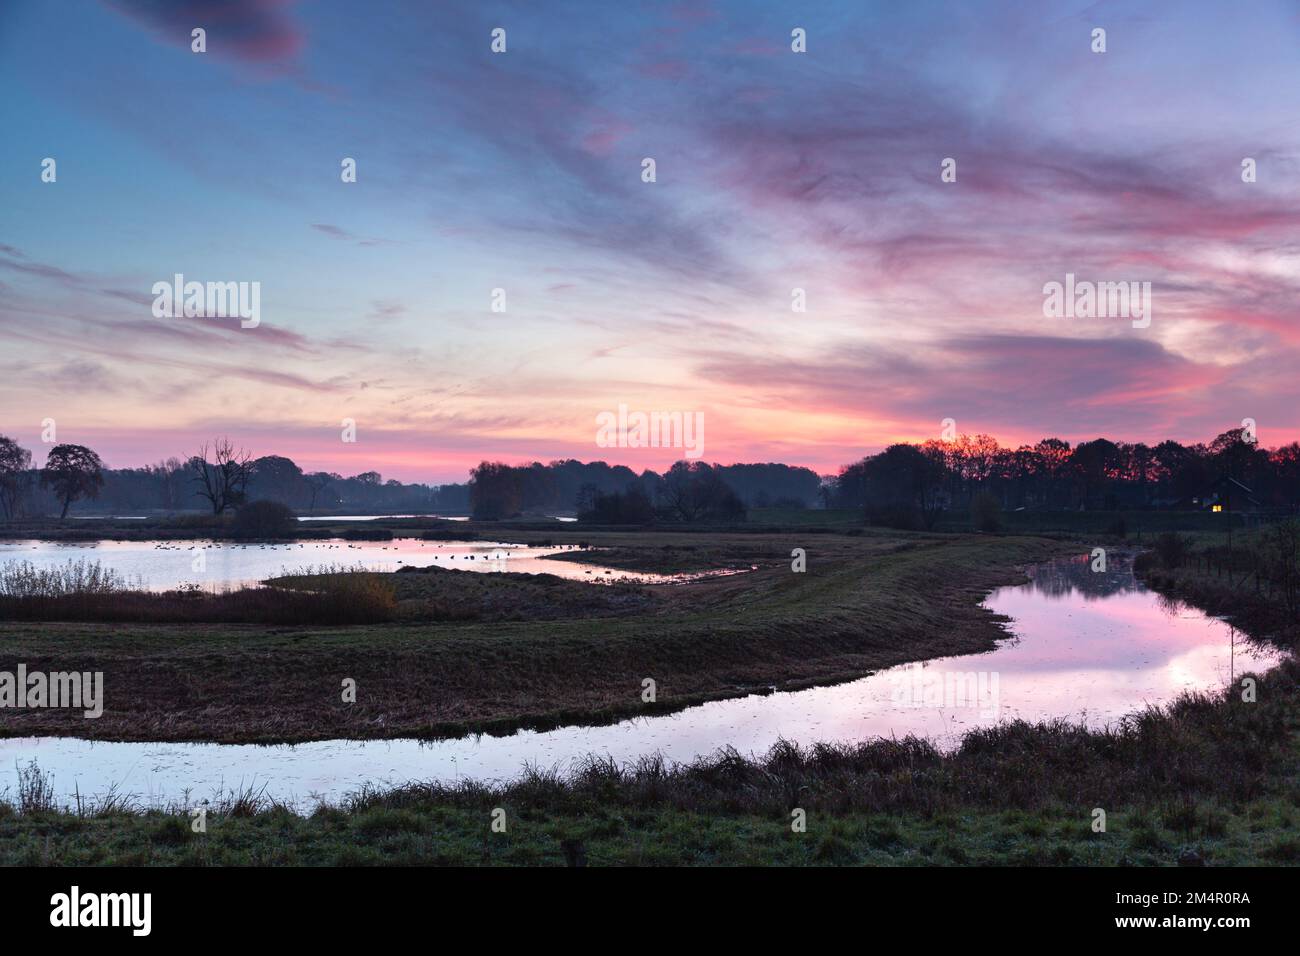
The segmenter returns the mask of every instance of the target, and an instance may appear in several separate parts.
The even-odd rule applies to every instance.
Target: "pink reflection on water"
[[[781,738],[806,745],[915,734],[952,748],[965,731],[1010,719],[1083,721],[1096,728],[1150,705],[1165,705],[1185,690],[1215,690],[1247,671],[1261,671],[1279,662],[1282,653],[1249,643],[1227,623],[1169,603],[1139,585],[1125,566],[1104,575],[1093,575],[1085,558],[1039,566],[1028,585],[997,589],[984,602],[992,610],[1012,617],[1011,636],[988,653],[902,665],[841,685],[712,702],[666,716],[634,719],[603,727],[570,726],[542,733],[522,732],[505,737],[473,736],[454,740],[322,741],[289,748],[206,744],[96,743],[69,738],[17,738],[0,741],[0,789],[16,784],[15,767],[35,760],[54,777],[58,793],[102,794],[115,787],[155,802],[178,798],[187,788],[202,797],[222,789],[267,784],[267,794],[309,808],[312,793],[334,801],[366,784],[395,785],[411,780],[504,780],[518,775],[525,764],[565,769],[588,754],[603,755],[625,764],[656,751],[673,762],[686,762],[730,745],[743,753],[762,754]]]
[[[516,543],[484,541],[426,541],[415,538],[396,538],[390,541],[351,541],[339,538],[275,543],[173,540],[62,542],[35,540],[0,542],[0,562],[27,561],[42,569],[71,561],[97,561],[123,575],[130,585],[162,591],[190,584],[211,590],[255,585],[273,576],[329,566],[358,567],[374,571],[396,571],[403,567],[436,567],[482,573],[545,573],[573,580],[594,581],[628,580],[644,583],[662,583],[681,580],[685,577],[630,572],[593,564],[544,559],[548,555],[578,550],[572,545],[533,547]]]

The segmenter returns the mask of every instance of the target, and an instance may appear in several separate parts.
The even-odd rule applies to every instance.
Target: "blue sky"
[[[1295,380],[1300,174],[1300,10],[1295,3],[727,3],[127,2],[17,2],[0,10],[0,430],[36,448],[43,418],[119,467],[190,452],[213,433],[320,468],[456,481],[479,459],[594,458],[665,468],[672,454],[596,448],[594,416],[617,407],[704,412],[710,461],[782,460],[828,471],[892,441],[935,438],[943,418],[1012,443],[1044,437],[1205,440],[1253,416],[1267,445],[1300,438]],[[1117,319],[1045,320],[1041,286],[1066,275],[1153,282],[1156,319],[1148,330]],[[260,281],[263,320],[256,330],[213,319],[154,319],[150,287],[178,272],[197,280]],[[208,53],[190,52],[192,27],[208,30]],[[939,182],[942,158],[958,159],[957,182]],[[358,182],[340,182],[341,158],[357,159]],[[42,158],[58,160],[58,182],[40,182]],[[1242,157],[1258,161],[1258,182],[1241,182]],[[489,311],[491,289],[506,289],[507,313]],[[339,441],[341,419],[357,421],[358,442]],[[492,28],[508,31],[504,55],[489,50]],[[790,51],[792,28],[807,30],[807,53]],[[807,290],[808,312],[790,312],[794,287]],[[1090,51],[1093,28],[1107,30],[1107,52]],[[642,158],[656,159],[657,182],[641,181]]]

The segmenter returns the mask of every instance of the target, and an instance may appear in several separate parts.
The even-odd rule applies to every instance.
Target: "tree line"
[[[945,510],[988,515],[1000,510],[1114,510],[1200,508],[1215,483],[1231,478],[1253,507],[1284,513],[1300,511],[1300,442],[1266,449],[1244,428],[1224,431],[1210,442],[1186,445],[1170,440],[1152,445],[1097,439],[1074,445],[1055,437],[1011,448],[984,434],[893,445],[822,478],[808,468],[772,463],[722,465],[680,460],[664,473],[571,459],[515,465],[482,461],[464,484],[405,484],[370,471],[346,478],[334,472],[305,472],[289,458],[274,455],[255,458],[224,438],[205,444],[187,459],[173,458],[142,468],[109,469],[89,447],[72,444],[55,445],[42,468],[33,468],[31,451],[0,435],[0,516],[10,519],[25,515],[66,514],[77,501],[94,501],[99,510],[112,512],[201,510],[220,515],[257,499],[279,502],[301,513],[348,510],[376,513],[471,513],[480,520],[576,510],[582,520],[609,524],[736,521],[753,508],[815,506],[859,510],[873,523],[929,528]]]
[[[1201,507],[1220,482],[1233,479],[1240,503],[1262,511],[1295,512],[1300,506],[1300,442],[1266,449],[1243,427],[1227,430],[1208,443],[1185,445],[1169,440],[1154,444],[1114,442],[1103,437],[1075,445],[1054,437],[1010,449],[986,434],[912,444],[898,443],[844,468],[826,486],[824,493],[829,507],[863,510],[874,523],[929,527],[943,511],[966,509],[988,513],[998,509],[1069,510],[1186,509]]]
[[[742,519],[750,507],[807,507],[817,502],[822,479],[811,469],[776,463],[721,465],[679,460],[664,475],[648,469],[638,475],[627,467],[601,461],[585,463],[569,459],[544,464],[537,462],[519,466],[484,461],[470,472],[469,495],[473,517],[487,521],[529,513],[576,510],[579,520],[608,524],[644,524],[653,520],[689,522],[728,522]]]
[[[204,445],[187,459],[174,457],[142,468],[108,469],[94,451],[82,445],[64,444],[53,446],[43,467],[33,468],[31,451],[0,435],[0,515],[6,519],[54,514],[63,518],[77,501],[94,502],[97,510],[120,513],[144,511],[205,511],[219,515],[259,500],[276,501],[302,514],[340,509],[382,513],[463,512],[468,508],[468,487],[464,484],[441,485],[405,484],[371,471],[349,477],[331,472],[306,472],[289,458],[274,455],[255,458],[225,437]]]

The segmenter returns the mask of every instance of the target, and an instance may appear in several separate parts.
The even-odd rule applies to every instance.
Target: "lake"
[[[29,561],[40,569],[79,560],[97,561],[123,574],[130,583],[161,591],[190,583],[213,589],[255,584],[272,576],[324,565],[360,566],[373,571],[394,571],[403,566],[435,566],[478,572],[546,573],[574,580],[634,580],[643,584],[681,580],[680,576],[632,573],[594,564],[542,559],[545,555],[577,550],[576,545],[533,547],[503,542],[467,541],[428,541],[412,538],[365,542],[336,538],[277,544],[241,543],[209,540],[58,542],[35,540],[0,542],[0,561]]]
[[[1086,557],[1036,566],[1028,584],[995,589],[984,605],[1012,619],[1009,637],[987,653],[901,665],[840,685],[711,702],[669,715],[625,720],[613,725],[433,741],[326,741],[290,746],[92,742],[71,738],[19,738],[0,740],[0,789],[16,786],[17,768],[34,762],[52,776],[56,794],[104,794],[112,788],[153,804],[206,797],[252,785],[305,811],[318,799],[336,801],[365,784],[395,785],[414,780],[509,779],[527,764],[565,769],[587,754],[608,755],[623,763],[657,751],[671,761],[686,762],[728,745],[746,754],[761,754],[781,738],[803,744],[918,734],[950,749],[968,729],[1018,717],[1033,721],[1065,718],[1100,727],[1148,705],[1165,704],[1182,692],[1219,689],[1244,672],[1264,670],[1280,662],[1281,652],[1247,642],[1228,623],[1166,600],[1142,586],[1123,563],[1113,561],[1110,573],[1092,573]]]

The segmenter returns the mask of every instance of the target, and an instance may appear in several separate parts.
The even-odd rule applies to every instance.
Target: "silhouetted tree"
[[[95,498],[104,482],[103,473],[103,464],[98,455],[87,447],[73,444],[58,444],[51,450],[41,474],[41,486],[51,488],[61,503],[60,521],[64,519],[72,502],[84,497]]]
[[[596,490],[588,506],[584,509],[579,509],[578,521],[601,524],[629,524],[642,525],[650,523],[654,517],[654,510],[652,504],[641,483],[635,481],[630,483],[623,492],[604,493]]]
[[[709,464],[698,461],[677,461],[667,473],[660,489],[660,510],[665,519],[690,523],[703,521],[720,522],[732,522],[742,520],[746,513],[744,503]]]
[[[305,482],[308,488],[310,496],[309,509],[309,514],[313,514],[319,494],[333,481],[334,476],[325,472],[317,472],[304,477]]]
[[[291,538],[297,534],[298,524],[294,511],[282,502],[266,500],[257,500],[241,506],[236,510],[231,528],[233,534],[239,537],[263,539],[280,539]]]
[[[32,477],[31,465],[32,461],[31,453],[8,437],[0,436],[0,510],[6,519],[12,519],[18,516],[22,502],[31,483]]]
[[[510,517],[518,513],[522,505],[523,495],[522,483],[519,470],[503,463],[483,461],[471,471],[470,484],[470,499],[473,517],[482,520],[496,520]]]
[[[212,449],[213,462],[208,461],[209,448],[205,442],[198,454],[190,460],[192,479],[198,487],[198,494],[209,502],[214,514],[219,515],[243,503],[247,484],[251,476],[251,455],[240,449],[235,449],[228,438],[215,440]]]
[[[940,494],[944,476],[943,465],[939,459],[914,445],[900,443],[888,447],[883,452],[864,461],[863,476],[867,521],[897,527],[931,527],[941,502]]]

